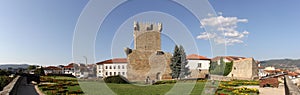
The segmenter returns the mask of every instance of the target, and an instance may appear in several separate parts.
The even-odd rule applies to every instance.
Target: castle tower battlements
[[[160,23],[146,22],[144,23],[134,22],[134,31],[137,32],[153,32],[151,31],[161,32],[162,30],[162,23]]]
[[[160,34],[162,30],[162,24],[160,23],[154,23],[150,22],[142,23],[134,22],[134,49],[138,50],[147,51],[157,51],[161,50],[161,39]]]

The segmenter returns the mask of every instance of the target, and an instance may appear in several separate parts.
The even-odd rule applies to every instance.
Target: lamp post
[[[86,64],[87,66],[87,57],[86,56],[82,56],[85,58]]]

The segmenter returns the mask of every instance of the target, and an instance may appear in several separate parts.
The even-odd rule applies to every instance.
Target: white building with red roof
[[[187,67],[189,67],[189,68],[191,72],[190,76],[186,77],[189,78],[202,78],[206,77],[209,73],[208,70],[209,72],[210,62],[211,64],[211,59],[207,58],[206,57],[195,54],[191,54],[186,57],[186,58],[188,62]]]
[[[61,68],[54,66],[47,66],[49,67],[45,67],[44,70],[44,71],[46,75],[49,74],[62,74],[62,68]]]
[[[96,72],[97,70],[97,77],[104,77],[118,75],[123,75],[121,76],[127,77],[127,63],[128,63],[126,58],[113,58],[115,59],[111,59],[103,61],[96,63],[97,67]]]
[[[75,63],[71,63],[66,66],[63,66],[62,70],[64,74],[73,74],[71,75],[76,76],[75,71],[75,66],[73,65],[77,65]]]

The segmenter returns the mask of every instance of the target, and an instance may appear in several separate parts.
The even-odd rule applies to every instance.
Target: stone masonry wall
[[[258,73],[258,69],[254,60],[252,59],[254,58],[246,58],[248,59],[243,59],[235,61],[233,63],[232,71],[226,76],[231,77],[234,79],[252,79],[256,77],[257,77]]]

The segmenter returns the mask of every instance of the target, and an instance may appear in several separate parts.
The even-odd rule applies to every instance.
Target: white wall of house
[[[269,66],[270,67],[265,67],[264,71],[265,70],[270,70],[268,71],[275,70],[275,67]]]
[[[267,73],[263,70],[265,69],[258,69],[259,71],[259,77],[263,77],[267,75]]]
[[[111,63],[109,64],[104,64],[106,63],[97,65],[97,77],[104,77],[118,75],[123,75],[121,76],[127,77],[127,63],[116,63],[112,64]]]
[[[97,64],[96,67],[96,73],[97,71],[96,76],[99,77],[104,77],[103,71],[104,73],[104,67],[103,69],[104,65],[103,67],[104,64]]]
[[[63,73],[66,74],[73,74],[71,75],[76,76],[74,70],[74,68],[63,68]]]
[[[223,61],[226,63],[231,62],[231,61],[225,58],[223,58]],[[219,66],[221,64],[221,60],[218,60],[217,63]]]
[[[195,69],[200,70],[198,69],[203,70],[208,70],[210,66],[210,60],[188,60],[187,68],[188,66],[191,71],[192,69],[195,70]]]
[[[188,62],[187,66],[190,70],[191,74],[185,77],[188,78],[203,78],[207,75],[205,74],[209,74],[208,72],[210,65],[210,60],[206,60],[196,59],[196,60],[195,59],[191,60],[188,60]]]

